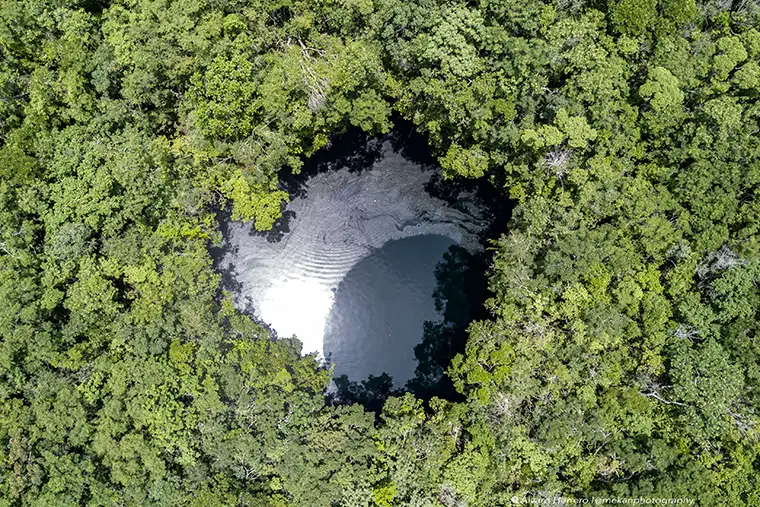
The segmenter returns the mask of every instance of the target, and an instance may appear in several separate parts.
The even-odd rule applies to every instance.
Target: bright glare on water
[[[304,279],[284,277],[273,282],[271,286],[264,291],[256,308],[259,316],[269,324],[282,337],[296,336],[302,341],[304,353],[315,352],[321,353],[323,347],[322,340],[327,317],[333,305],[333,292],[316,278]]]

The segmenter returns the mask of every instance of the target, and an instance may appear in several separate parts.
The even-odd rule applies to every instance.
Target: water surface
[[[275,233],[257,234],[249,223],[229,222],[225,255],[220,268],[231,273],[236,282],[235,295],[236,305],[270,325],[280,337],[296,336],[303,344],[303,352],[331,358],[338,374],[347,372],[353,381],[384,371],[395,376],[398,385],[414,371],[413,347],[422,338],[422,322],[438,318],[433,307],[434,267],[451,244],[458,244],[472,250],[479,248],[479,234],[487,225],[475,196],[463,192],[451,204],[430,194],[425,188],[441,170],[415,164],[393,150],[389,142],[372,141],[378,155],[373,162],[359,168],[334,165],[311,177],[288,205]]]
[[[449,247],[456,244],[451,238],[439,235],[422,235],[389,242],[356,264],[339,284],[326,325],[323,349],[325,354],[335,366],[335,375],[347,374],[350,380],[360,380],[370,374],[378,376],[384,372],[392,376],[396,385],[403,385],[410,377],[416,366],[413,348],[423,335],[423,323],[427,320],[439,320],[442,316],[436,311],[432,295],[436,285],[435,268]]]

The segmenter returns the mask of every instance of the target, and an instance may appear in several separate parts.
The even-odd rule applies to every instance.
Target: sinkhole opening
[[[407,389],[425,400],[435,396],[451,399],[459,397],[445,372],[455,354],[464,350],[469,322],[488,317],[483,305],[487,297],[488,240],[502,234],[512,207],[495,208],[492,193],[501,193],[499,181],[444,179],[440,168],[434,165],[417,133],[403,126],[383,139],[350,132],[313,156],[300,174],[281,178],[281,186],[291,198],[272,231],[258,233],[250,223],[231,222],[229,211],[219,211],[224,243],[212,252],[225,289],[233,294],[236,306],[272,331],[274,339],[296,337],[303,343],[303,353],[315,353],[335,370],[334,382],[327,395],[335,403],[362,403],[371,410],[380,406],[386,397]]]

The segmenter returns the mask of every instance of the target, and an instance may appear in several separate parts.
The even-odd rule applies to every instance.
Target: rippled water
[[[315,175],[306,182],[305,192],[289,202],[281,228],[281,237],[254,233],[251,224],[230,223],[223,268],[231,270],[237,283],[236,304],[269,324],[280,337],[297,336],[303,343],[303,352],[332,358],[337,374],[346,373],[354,380],[385,371],[393,375],[397,384],[413,372],[413,347],[422,338],[422,321],[437,318],[433,310],[434,267],[449,246],[456,243],[472,250],[479,248],[478,235],[486,225],[474,195],[461,194],[453,206],[429,194],[424,187],[438,172],[432,168],[419,166],[392,150],[390,143],[378,141],[379,156],[370,166],[359,169],[337,166]]]

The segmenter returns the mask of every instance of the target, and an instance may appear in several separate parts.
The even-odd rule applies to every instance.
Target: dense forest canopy
[[[377,506],[499,506],[526,499],[640,497],[689,498],[702,505],[760,505],[760,7],[752,0],[94,0],[0,0],[0,505]],[[423,399],[409,392],[390,397],[376,415],[357,404],[332,404],[323,395],[331,376],[313,356],[302,357],[297,340],[271,340],[266,330],[233,308],[207,250],[221,239],[217,209],[266,231],[278,218],[287,195],[277,183],[351,127],[375,134],[391,131],[395,116],[410,121],[425,135],[448,180],[485,178],[516,205],[506,233],[495,239],[491,252],[489,316],[469,324],[466,348],[445,368],[456,395]]]

